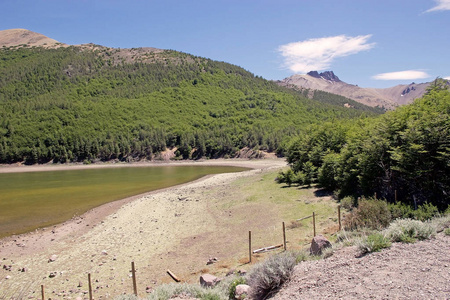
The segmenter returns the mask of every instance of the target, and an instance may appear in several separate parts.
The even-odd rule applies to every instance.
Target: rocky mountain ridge
[[[281,86],[289,87],[298,90],[320,90],[343,96],[369,106],[376,107],[381,107],[388,110],[394,109],[400,105],[411,103],[414,99],[422,97],[430,83],[412,83],[408,85],[398,85],[393,87],[381,89],[379,88],[362,88],[356,85],[349,84],[342,81],[335,75],[333,71],[328,71],[320,73],[316,71],[312,71],[304,75],[294,75],[276,82]]]

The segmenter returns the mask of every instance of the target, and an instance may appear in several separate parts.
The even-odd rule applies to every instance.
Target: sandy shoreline
[[[59,164],[26,165],[22,164],[14,164],[10,165],[0,164],[0,173],[12,173],[35,172],[49,171],[70,170],[90,169],[107,168],[134,167],[144,167],[163,166],[184,165],[189,166],[193,165],[214,166],[232,166],[252,168],[258,168],[265,165],[269,161],[284,161],[284,159],[256,159],[252,160],[244,159],[207,159],[209,160],[188,161],[184,160],[178,161],[159,161],[137,162],[128,163],[122,162],[101,162],[87,165],[79,163]]]
[[[199,262],[205,260],[203,251],[208,251],[208,239],[216,236],[210,229],[222,222],[211,210],[209,199],[214,199],[229,191],[229,184],[238,178],[254,175],[265,170],[277,169],[287,165],[283,159],[245,160],[210,160],[198,162],[145,163],[127,164],[24,166],[0,166],[0,173],[112,167],[140,167],[169,165],[225,165],[251,168],[252,170],[239,173],[233,173],[210,175],[189,183],[127,198],[100,206],[76,218],[55,226],[38,230],[31,233],[10,237],[0,240],[0,258],[2,265],[12,265],[12,270],[25,268],[27,272],[0,273],[0,298],[5,291],[20,290],[28,297],[32,297],[39,287],[39,282],[43,282],[53,290],[67,295],[82,294],[86,287],[77,287],[89,271],[96,274],[97,280],[104,283],[98,285],[98,294],[105,298],[127,290],[128,281],[127,277],[130,260],[136,261],[141,267],[141,272],[148,268],[141,284],[155,284],[160,282],[155,273],[164,274],[166,267],[194,271]],[[204,256],[196,260],[185,262],[181,261],[177,253],[187,248]],[[48,276],[52,272],[58,273],[59,280],[50,280]],[[55,262],[48,263],[48,258],[55,254],[58,258]],[[70,281],[72,293],[67,292],[65,287]],[[222,245],[215,253],[227,249],[228,245]],[[202,219],[195,219],[190,216],[202,215]],[[109,264],[115,267],[104,268]],[[170,232],[165,229],[170,228]]]

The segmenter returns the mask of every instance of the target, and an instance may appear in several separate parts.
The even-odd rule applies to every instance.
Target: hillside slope
[[[413,244],[395,243],[388,249],[361,257],[356,257],[356,251],[353,247],[341,249],[329,258],[317,261],[302,262],[295,267],[293,278],[271,299],[275,300],[298,299],[315,299],[319,294],[321,299],[410,299],[448,299],[450,295],[450,275],[449,271],[450,259],[448,252],[450,248],[450,237],[440,234],[434,239],[417,242]]]
[[[257,156],[259,150],[276,151],[285,138],[297,134],[309,124],[318,123],[327,120],[356,118],[366,114],[373,115],[380,112],[366,107],[346,108],[339,102],[328,99],[326,103],[310,100],[298,93],[256,76],[240,67],[175,51],[150,48],[116,49],[91,44],[50,49],[39,47],[5,47],[0,50],[0,163],[22,162],[31,163],[52,161],[57,162],[78,161],[155,159],[167,148],[174,148],[178,158],[192,158],[230,156],[236,156],[239,149],[249,147]]]
[[[393,109],[399,105],[409,104],[415,99],[422,97],[430,83],[422,83],[420,84],[412,83],[408,85],[398,85],[394,87],[384,89],[368,88],[362,88],[356,85],[349,84],[342,81],[331,71],[320,73],[313,71],[305,75],[294,75],[277,82],[280,86],[284,86],[299,89],[320,90],[340,95],[351,99],[363,104],[373,107],[377,107],[389,109]]]

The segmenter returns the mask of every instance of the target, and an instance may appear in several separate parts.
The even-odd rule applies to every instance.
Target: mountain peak
[[[9,29],[5,30],[0,30],[0,47],[6,47],[22,45],[33,46],[53,47],[59,45],[64,45],[55,40],[38,33],[29,30],[23,29]]]
[[[313,77],[330,81],[334,82],[338,82],[342,81],[332,72],[334,71],[327,71],[320,73],[319,73],[316,71],[311,71],[306,74],[312,77]]]

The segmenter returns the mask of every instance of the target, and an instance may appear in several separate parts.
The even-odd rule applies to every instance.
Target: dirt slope
[[[409,244],[396,243],[390,248],[377,253],[373,253],[359,258],[355,256],[357,250],[353,247],[347,248],[338,251],[331,257],[325,260],[304,262],[296,266],[292,280],[287,284],[281,290],[273,299],[279,300],[283,299],[450,299],[450,237],[441,233],[435,239]]]

